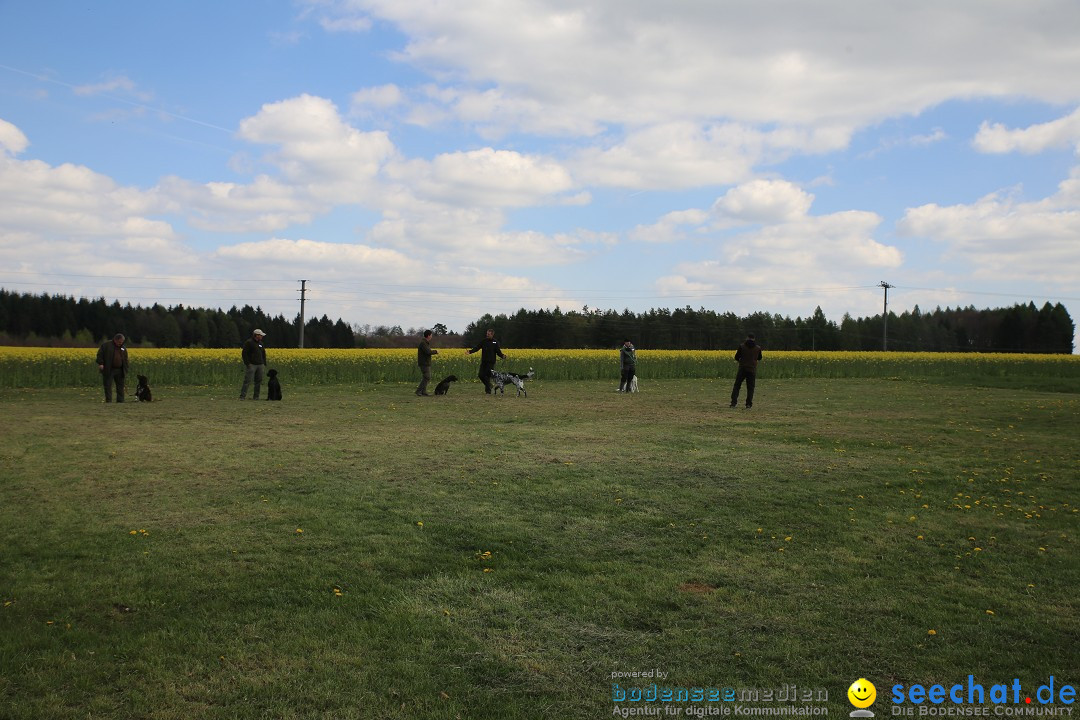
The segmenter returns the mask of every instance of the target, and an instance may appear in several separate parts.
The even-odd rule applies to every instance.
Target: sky
[[[830,320],[880,314],[887,282],[890,312],[1062,302],[1080,324],[1080,6],[1073,0],[665,0],[193,0],[181,3],[0,0],[0,286],[15,291],[226,309],[249,304],[292,319],[299,312],[300,280],[306,280],[306,314],[356,324],[461,329],[481,316],[533,308],[644,310],[665,307],[809,317],[819,305]]]

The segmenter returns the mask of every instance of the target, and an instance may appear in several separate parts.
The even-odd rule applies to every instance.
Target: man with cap
[[[125,396],[125,378],[129,366],[127,350],[124,346],[125,338],[123,334],[117,333],[112,340],[106,341],[99,349],[96,360],[99,370],[103,378],[105,402],[112,403],[112,387],[115,383],[117,403],[123,403]]]
[[[266,334],[260,329],[255,329],[251,338],[245,341],[242,350],[242,358],[245,368],[244,380],[239,396],[239,400],[245,400],[249,386],[254,379],[253,399],[258,401],[262,382],[266,367],[266,353],[262,341]]]

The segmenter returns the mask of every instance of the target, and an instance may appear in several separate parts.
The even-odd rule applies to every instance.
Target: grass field
[[[897,683],[1020,682],[1030,694],[1053,674],[1058,685],[1080,683],[1080,564],[1078,560],[1080,394],[883,379],[762,379],[752,411],[727,408],[730,379],[648,381],[639,395],[616,395],[614,381],[533,382],[527,398],[484,396],[475,381],[457,383],[448,397],[416,398],[409,383],[286,386],[284,403],[237,402],[235,386],[154,387],[156,403],[103,405],[99,388],[0,390],[0,718],[612,718],[614,686],[825,689],[829,716],[847,716],[846,688],[860,676],[877,684],[877,717],[889,716],[889,688]],[[675,703],[682,717],[723,703]],[[611,678],[613,674],[657,670],[664,679]]]

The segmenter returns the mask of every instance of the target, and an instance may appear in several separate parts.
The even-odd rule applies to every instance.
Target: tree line
[[[585,307],[578,311],[520,309],[514,314],[485,315],[470,324],[461,335],[448,331],[443,324],[432,325],[440,347],[478,345],[487,328],[494,328],[501,343],[509,347],[550,348],[615,348],[630,338],[638,348],[731,350],[753,331],[763,346],[773,350],[881,350],[885,341],[889,350],[924,351],[1072,353],[1075,326],[1064,305],[1046,303],[1040,308],[1031,303],[996,309],[956,308],[923,312],[916,306],[911,312],[855,319],[846,313],[839,323],[827,319],[820,307],[804,319],[759,312],[744,316],[702,308],[654,309],[639,313]],[[148,307],[57,295],[16,293],[0,288],[0,344],[92,346],[122,331],[134,346],[236,348],[256,327],[266,331],[273,347],[297,347],[299,343],[299,317],[271,316],[251,305],[225,310],[154,304]],[[423,329],[377,326],[350,326],[340,319],[332,321],[325,315],[305,321],[304,345],[311,348],[394,347],[413,345]]]
[[[217,348],[238,347],[257,328],[265,331],[273,347],[297,347],[299,342],[299,316],[290,321],[280,315],[270,316],[257,307],[233,307],[226,311],[182,306],[166,307],[156,303],[149,307],[122,305],[117,301],[108,304],[104,298],[92,300],[45,294],[22,294],[0,289],[0,342],[7,344],[57,345],[78,347],[95,345],[121,331],[133,345],[148,347],[196,347]],[[304,345],[313,348],[355,348],[356,339],[351,327],[339,319],[335,322],[325,315],[305,321],[304,327]]]
[[[763,346],[775,350],[881,350],[885,345],[888,350],[947,352],[1001,352],[1072,353],[1075,326],[1064,305],[1046,303],[1039,309],[1032,303],[997,309],[947,308],[924,313],[916,306],[912,311],[857,319],[845,314],[839,324],[827,319],[819,306],[809,318],[793,318],[761,312],[741,317],[731,312],[720,313],[702,308],[654,309],[642,313],[586,308],[576,311],[520,309],[515,315],[485,315],[468,326],[462,336],[466,346],[476,345],[491,327],[502,344],[509,347],[550,348],[614,348],[628,338],[639,348],[720,350],[736,347],[752,332]]]

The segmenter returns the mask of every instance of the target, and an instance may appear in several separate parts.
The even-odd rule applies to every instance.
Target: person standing
[[[621,369],[620,384],[618,392],[632,392],[631,385],[636,373],[636,353],[631,341],[627,338],[620,349],[620,361]]]
[[[96,361],[103,380],[105,403],[112,403],[112,388],[115,384],[116,394],[116,402],[123,403],[125,396],[125,379],[129,365],[127,349],[124,345],[125,336],[118,332],[113,339],[102,344],[98,351]]]
[[[762,360],[762,348],[756,344],[755,335],[751,333],[736,351],[734,358],[738,362],[739,366],[734,386],[732,391],[730,407],[737,407],[738,398],[743,381],[745,380],[747,389],[745,405],[748,409],[752,407],[755,389],[757,364]]]
[[[432,330],[425,330],[423,334],[423,338],[418,347],[418,365],[421,371],[422,377],[421,381],[415,392],[416,396],[429,396],[426,390],[431,378],[432,355],[438,354],[438,351],[431,348],[430,339],[432,334]]]
[[[484,385],[486,394],[490,394],[492,390],[491,376],[496,364],[496,357],[505,359],[505,356],[499,347],[497,342],[494,338],[494,330],[489,328],[483,341],[473,349],[466,351],[470,354],[481,351],[481,362],[478,376]]]
[[[264,331],[255,328],[251,338],[245,341],[242,348],[242,358],[245,369],[245,374],[239,397],[240,400],[245,400],[249,386],[254,380],[253,395],[253,400],[259,400],[261,386],[266,367],[266,352],[263,345]]]

